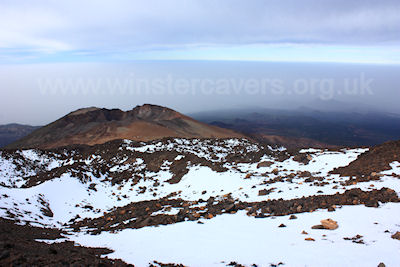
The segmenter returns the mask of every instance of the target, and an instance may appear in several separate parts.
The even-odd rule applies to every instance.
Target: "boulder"
[[[257,164],[257,168],[265,167],[269,167],[274,163],[270,161],[263,161]]]
[[[268,194],[269,192],[269,190],[265,189],[261,190],[259,190],[258,195],[259,196],[264,196]]]
[[[322,220],[321,221],[322,226],[326,229],[330,230],[334,230],[338,228],[338,226],[337,222],[329,218],[328,219]]]
[[[338,226],[337,222],[329,218],[328,219],[322,220],[320,225],[316,225],[312,226],[312,229],[319,229],[334,230],[338,228]]]
[[[397,232],[390,237],[394,239],[400,240],[400,232]]]
[[[210,213],[206,215],[205,218],[208,219],[212,219],[214,217],[213,214]]]

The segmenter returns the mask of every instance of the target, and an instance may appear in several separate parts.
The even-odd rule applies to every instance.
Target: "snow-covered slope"
[[[290,266],[367,265],[376,266],[379,259],[390,265],[400,264],[400,260],[389,257],[400,250],[400,242],[390,238],[390,234],[400,230],[400,222],[389,216],[399,211],[398,194],[400,190],[400,163],[396,161],[390,163],[391,170],[380,171],[358,183],[351,177],[331,173],[336,168],[346,166],[369,149],[343,149],[337,150],[307,149],[292,153],[281,147],[262,146],[244,139],[193,139],[171,138],[152,142],[114,141],[102,145],[66,148],[53,150],[17,150],[0,152],[0,216],[20,223],[61,228],[71,233],[67,238],[88,246],[99,245],[115,249],[113,256],[140,266],[145,266],[154,260],[181,263],[192,266],[226,265],[232,261],[249,266],[255,264],[262,266],[281,262]],[[335,230],[311,230],[311,226],[328,217],[338,221],[339,228]],[[343,239],[358,234],[363,236],[364,244],[356,243]],[[288,214],[296,214],[297,220],[288,220]],[[310,235],[316,241],[304,241]],[[310,250],[315,252],[317,256],[308,255]],[[128,246],[124,240],[134,240]],[[359,257],[363,253],[367,253],[369,257]],[[283,223],[288,227],[277,227]],[[308,235],[302,235],[304,229]]]

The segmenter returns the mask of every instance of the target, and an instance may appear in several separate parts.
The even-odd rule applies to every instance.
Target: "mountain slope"
[[[231,130],[225,129],[199,122],[191,118],[173,110],[159,106],[146,104],[125,112],[118,109],[110,109],[89,108],[81,109],[71,113],[52,123],[39,129],[22,139],[7,146],[6,148],[52,148],[76,144],[84,144],[91,145],[104,143],[108,141],[119,139],[128,139],[138,141],[146,141],[159,139],[167,137],[204,138],[213,138],[244,137],[240,134],[236,133]]]

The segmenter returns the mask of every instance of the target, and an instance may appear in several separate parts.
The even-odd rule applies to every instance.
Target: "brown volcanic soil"
[[[146,141],[170,137],[201,138],[228,138],[233,137],[242,138],[244,136],[231,130],[225,129],[199,122],[173,110],[159,106],[146,104],[142,106],[138,106],[127,112],[117,109],[108,110],[108,109],[91,108],[81,109],[71,113],[56,121],[35,131],[24,138],[7,146],[8,149],[23,148],[42,148],[46,149],[76,144],[85,144],[89,145],[100,144],[117,139],[127,139],[139,141]]]
[[[358,158],[347,166],[333,169],[331,173],[335,174],[339,174],[342,176],[352,176],[356,177],[357,181],[361,181],[376,180],[378,175],[376,173],[387,170],[390,170],[391,168],[389,164],[395,161],[400,161],[400,141],[392,141],[370,148],[370,150],[358,156]]]
[[[55,229],[41,228],[24,225],[17,225],[12,221],[0,218],[0,266],[134,266],[127,264],[120,260],[113,260],[106,258],[101,258],[100,255],[108,254],[113,251],[103,248],[89,248],[77,246],[72,242],[66,242],[50,244],[42,242],[35,241],[35,239],[43,239],[52,240],[62,238],[60,230]]]

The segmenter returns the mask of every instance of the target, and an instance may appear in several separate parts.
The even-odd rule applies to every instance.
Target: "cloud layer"
[[[194,49],[236,47],[256,45],[289,45],[353,46],[394,47],[400,43],[400,1],[347,0],[307,0],[303,1],[291,0],[254,0],[250,1],[238,0],[149,0],[79,1],[75,0],[65,1],[13,1],[3,0],[0,4],[0,61],[9,58],[29,59],[34,58],[44,58],[50,55],[57,55],[58,60],[63,57],[90,58],[114,57],[120,58],[133,52],[133,58],[141,53],[162,52],[165,56],[172,50],[183,50],[190,51]]]

